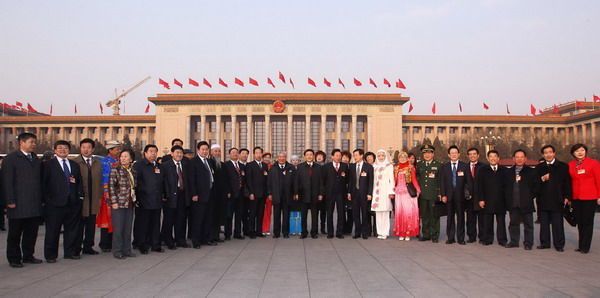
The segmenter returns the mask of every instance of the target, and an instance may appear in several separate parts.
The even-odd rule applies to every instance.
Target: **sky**
[[[463,104],[463,114],[505,114],[507,103],[513,115],[526,115],[530,104],[540,108],[575,100],[592,100],[592,94],[600,95],[600,1],[511,0],[451,1],[337,1],[242,1],[18,1],[0,0],[0,101],[12,104],[16,101],[30,104],[40,112],[48,112],[52,103],[54,115],[73,115],[76,103],[79,115],[100,115],[99,104],[114,98],[116,88],[120,93],[150,75],[152,79],[127,95],[124,101],[125,115],[143,114],[148,103],[147,98],[159,93],[328,92],[355,93],[399,93],[410,98],[414,108],[410,114],[430,114],[433,103],[437,105],[437,114],[459,114],[458,105]],[[383,77],[391,81],[401,79],[407,89],[383,88]],[[234,76],[247,81],[251,76],[261,85],[240,87],[233,84]],[[200,82],[206,77],[214,88],[187,85],[188,77]],[[276,79],[279,71],[295,81],[295,89]],[[159,77],[172,84],[169,91],[158,84]],[[230,87],[225,89],[216,83],[222,77]],[[362,88],[351,84],[354,77],[362,81]],[[378,89],[368,85],[370,76],[377,82]],[[174,77],[184,84],[183,88],[172,85]],[[330,89],[323,84],[324,77],[334,83]],[[266,84],[267,76],[275,82],[276,89]],[[317,83],[317,88],[307,84],[308,76]],[[338,77],[344,81],[346,89],[336,84]],[[483,102],[491,108],[484,112]],[[150,114],[156,109],[151,103]],[[402,111],[408,113],[408,103]],[[112,112],[105,107],[105,115]]]

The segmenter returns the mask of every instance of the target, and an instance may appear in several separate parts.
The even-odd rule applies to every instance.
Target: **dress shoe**
[[[101,251],[104,252],[111,252],[111,249],[107,248],[102,248]]]
[[[140,250],[140,253],[144,255],[148,254],[148,250]]]
[[[283,238],[289,238],[289,235],[285,234],[284,233]]]
[[[312,235],[311,238],[314,239],[318,239],[318,235]]]
[[[300,239],[306,239],[307,237],[307,235],[302,235],[301,234]]]
[[[564,252],[564,249],[562,248],[556,248],[556,251],[559,252]]]
[[[470,239],[466,242],[469,243],[475,243],[476,241],[477,240],[472,240]]]
[[[177,247],[185,248],[189,248],[192,246],[186,243],[184,244],[178,244]]]
[[[504,246],[507,248],[515,248],[520,246],[517,244],[509,243]]]
[[[428,241],[431,239],[422,237],[417,240],[420,242]]]
[[[432,243],[437,243],[440,241],[437,239],[432,239]]]
[[[174,245],[169,245],[166,247],[170,250],[177,250],[177,247]]]
[[[24,265],[20,262],[9,262],[9,266],[13,268],[22,268],[23,266]]]
[[[339,239],[344,239],[344,236],[343,235],[342,235],[335,236]]]
[[[484,246],[488,246],[492,244],[492,243],[487,242],[483,242],[482,245]]]
[[[220,239],[216,239],[212,241],[218,243],[222,243],[225,241],[223,240],[219,238]]]
[[[121,259],[121,260],[126,258],[125,255],[121,254],[120,254],[113,256],[117,259]]]
[[[81,252],[84,254],[89,255],[95,255],[99,254],[97,250],[96,252],[94,249],[85,249]]]
[[[32,259],[24,259],[23,258],[22,263],[39,264],[43,263],[43,261],[34,257],[30,258]]]
[[[480,239],[479,244],[482,244],[482,246],[485,242],[481,240]]]
[[[68,259],[77,260],[81,259],[80,255],[73,255],[71,256],[66,256],[63,258]]]
[[[244,240],[245,238],[245,236],[237,235],[239,236],[234,236],[234,239]]]
[[[461,245],[466,245],[466,243],[463,239],[463,241],[459,241],[458,244]]]
[[[273,235],[272,238],[276,239],[280,237],[280,235]]]
[[[527,250],[532,250],[532,246],[525,246],[524,249]]]
[[[357,239],[361,237],[360,235],[355,235],[351,238],[353,239]]]
[[[137,257],[137,255],[133,253],[129,253],[131,254],[126,254],[123,256],[128,257]]]
[[[448,240],[444,243],[449,244],[451,244],[455,243],[455,240]]]
[[[0,227],[0,231],[6,231],[6,229],[3,225],[3,227]]]
[[[551,247],[547,247],[540,245],[535,248],[540,249],[548,249]]]
[[[321,229],[321,234],[326,234],[328,233],[324,230],[326,229]]]
[[[253,235],[249,237],[251,238],[249,239],[256,239],[257,237]]]
[[[261,238],[265,238],[267,236],[265,234],[259,233],[261,234],[256,235]]]
[[[333,235],[329,235],[328,234],[327,239],[331,239],[335,237]]]
[[[193,245],[193,248],[196,249],[200,249],[201,247],[201,245],[197,244]]]
[[[230,241],[231,239],[231,237],[229,236],[225,236],[224,240],[226,241]]]
[[[506,247],[507,243],[505,242],[500,242],[502,243],[498,243],[498,245],[505,247]]]
[[[362,239],[367,240],[369,237],[365,235],[366,236],[362,236]]]
[[[46,259],[46,263],[50,263],[48,264],[52,263],[56,263],[56,259]]]
[[[163,253],[164,251],[164,249],[163,248],[159,248],[157,249],[152,249],[153,252]]]

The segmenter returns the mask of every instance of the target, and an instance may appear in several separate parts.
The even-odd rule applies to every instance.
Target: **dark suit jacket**
[[[312,177],[310,174],[310,168],[307,162],[304,162],[298,165],[297,178],[296,189],[295,187],[294,194],[299,195],[299,199],[304,203],[318,202],[318,196],[323,194],[323,187],[322,166],[314,162],[312,164]]]
[[[478,172],[484,167],[489,165],[478,161],[475,165],[475,174],[472,178],[473,183],[472,187],[473,191],[471,194],[473,199],[469,202],[473,203],[473,205],[475,210],[479,210],[481,209],[475,196],[477,191],[477,184],[476,179]],[[470,170],[471,166],[470,162],[469,161],[468,164]],[[468,172],[471,173],[471,171]]]
[[[252,194],[258,198],[262,198],[267,196],[267,185],[268,167],[268,163],[261,162],[262,166],[262,170],[258,165],[256,161],[251,161],[246,164],[246,168],[245,172],[246,176],[246,186],[248,190],[248,194]]]
[[[244,195],[243,190],[244,192],[245,186],[245,165],[244,165],[238,161],[239,176],[234,164],[231,160],[224,163],[224,166],[227,180],[226,185],[226,189],[227,193],[231,195],[232,198],[237,198]],[[241,187],[240,184],[240,177],[241,179]]]
[[[570,199],[572,198],[572,188],[568,165],[565,163],[555,159],[554,163],[550,165],[545,162],[539,164],[536,168],[540,177],[550,173],[550,179],[546,181],[541,181],[541,185],[539,193],[537,197],[537,206],[539,210],[562,212],[565,198]]]
[[[440,191],[442,196],[446,196],[449,202],[450,201],[458,199],[463,200],[466,198],[466,192],[473,195],[473,179],[471,175],[470,168],[469,164],[458,160],[457,168],[456,187],[453,186],[452,181],[452,162],[445,163],[442,167],[441,176],[441,184]]]
[[[179,194],[177,167],[173,159],[169,160],[171,161],[163,162],[161,165],[163,171],[164,181],[164,197],[166,200],[163,205],[168,208],[177,208],[178,192]],[[189,206],[191,201],[192,193],[194,193],[194,185],[190,179],[191,171],[190,161],[184,158],[181,162],[182,174],[185,197],[185,205]]]
[[[522,212],[535,212],[534,199],[537,195],[539,191],[539,187],[541,183],[541,180],[537,170],[524,165],[520,172],[521,180],[519,183],[519,206]],[[512,209],[513,192],[513,188],[516,182],[516,175],[515,168],[514,166],[506,171],[505,198],[506,206],[508,210]]]
[[[359,199],[360,198],[366,198],[367,195],[372,195],[373,189],[374,175],[373,177],[374,170],[373,166],[363,161],[359,179],[358,180],[359,190],[356,189],[356,170],[357,164],[353,163],[349,165],[348,194],[351,194],[353,200],[357,195]]]
[[[214,179],[213,194],[216,199],[220,201],[223,201],[227,199],[227,193],[228,176],[224,164],[224,162],[220,161],[220,166],[217,166],[217,161],[213,158],[210,159],[211,163],[210,164],[214,171]]]
[[[323,184],[325,196],[325,200],[331,200],[335,199],[336,195],[342,196],[343,198],[347,198],[348,188],[348,183],[349,173],[348,164],[340,162],[339,169],[337,173],[332,162],[327,162],[323,167]]]
[[[484,201],[486,206],[482,209],[478,208],[485,213],[502,214],[506,213],[504,194],[504,188],[507,168],[503,166],[498,165],[497,171],[495,173],[490,165],[485,165],[487,166],[480,167],[476,174],[475,185],[475,195],[474,199],[478,207],[480,201]]]
[[[45,203],[57,207],[62,207],[68,204],[81,203],[85,195],[83,191],[83,183],[81,173],[79,166],[75,161],[67,159],[70,166],[71,179],[67,179],[61,166],[58,158],[54,158],[44,162],[42,165],[42,179],[43,199]]]
[[[210,159],[207,160],[211,169],[207,168],[198,155],[190,160],[191,166],[192,182],[195,186],[192,196],[198,196],[198,202],[203,203],[208,203],[211,197],[211,175],[213,175],[213,169],[214,165],[209,164],[211,163]]]
[[[137,173],[136,182],[136,197],[140,207],[146,209],[158,209],[162,208],[164,192],[164,175],[161,164],[157,163],[154,165],[145,158],[134,163],[133,167]]]
[[[3,161],[2,172],[4,199],[5,205],[16,204],[16,208],[7,208],[7,217],[10,219],[27,218],[41,216],[42,210],[41,160],[33,153],[31,162],[20,149],[7,155]]]
[[[273,165],[269,171],[268,176],[268,195],[272,195],[272,204],[290,204],[293,199],[296,178],[296,174],[297,170],[289,163],[286,162],[282,171],[278,163]]]

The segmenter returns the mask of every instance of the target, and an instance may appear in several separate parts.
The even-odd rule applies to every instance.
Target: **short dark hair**
[[[545,145],[541,148],[541,153],[543,154],[545,149],[550,148],[551,148],[553,152],[556,152],[556,150],[554,146],[549,144]]]
[[[349,158],[349,159],[352,158],[352,154],[348,151],[343,151],[342,153],[342,157],[345,156]]]
[[[257,151],[255,150],[260,150],[261,152],[265,152],[264,151],[261,147],[257,146],[258,147],[254,147],[253,150],[253,154]]]
[[[151,148],[155,148],[158,152],[158,147],[156,145],[152,144],[147,144],[144,148],[143,152],[145,153]]]
[[[232,150],[238,150],[239,153],[239,150],[235,147],[233,147],[229,149],[228,152],[230,154]]]
[[[516,153],[521,152],[523,153],[526,158],[527,156],[527,154],[525,150],[521,149],[518,149],[513,152],[513,157],[515,157]]]
[[[314,155],[315,155],[315,151],[314,150],[309,148],[310,149],[306,149],[303,154],[304,155],[306,155],[307,152],[312,152],[313,154]]]
[[[324,151],[320,150],[318,150],[315,154],[315,158],[320,155],[323,156],[323,159],[326,159],[326,153]]]
[[[574,152],[580,149],[580,148],[584,148],[585,152],[586,150],[586,154],[587,156],[588,148],[585,144],[579,143],[574,145],[573,145],[570,150],[571,155],[575,157]]]
[[[376,156],[374,152],[368,151],[370,152],[366,152],[364,157],[365,159],[366,160],[368,156],[372,156],[374,160],[376,160]]]
[[[66,145],[70,151],[71,147],[71,144],[65,140],[59,140],[55,142],[53,146],[53,149],[56,150],[59,145]]]
[[[245,151],[249,154],[249,150],[246,148],[241,148],[239,151],[240,154],[242,152]]]
[[[172,140],[171,143],[172,147],[175,143],[176,142],[181,142],[182,144],[184,143],[183,140],[179,139],[180,138],[176,138]]]
[[[198,149],[200,149],[201,146],[205,146],[210,147],[208,143],[209,142],[204,141],[200,141],[200,143],[199,141],[196,147]]]
[[[458,146],[454,145],[451,145],[448,149],[447,151],[449,155],[451,153],[449,152],[453,149],[456,149],[460,154],[460,148],[459,150]]]
[[[414,156],[416,155],[411,152],[408,153],[408,158],[411,159],[409,158],[414,157],[417,158]]]
[[[339,152],[341,155],[341,150],[339,149],[333,149],[331,153],[332,156]]]
[[[170,151],[173,152],[176,150],[180,150],[182,151],[184,150],[183,147],[182,147],[178,145],[174,145],[174,147],[173,145]]]
[[[79,145],[80,147],[84,144],[87,143],[92,145],[92,148],[95,148],[95,141],[89,138],[84,138],[84,139],[80,141]]]
[[[19,134],[18,137],[17,136],[19,142],[24,142],[31,138],[37,139],[36,135],[32,133],[26,132]]]
[[[473,147],[472,147],[467,150],[467,154],[472,151],[474,151],[478,154],[480,154],[479,150],[477,149],[479,148]]]
[[[356,149],[352,152],[354,153],[358,152],[359,154],[359,155],[363,156],[364,154],[364,150],[359,148],[357,149]]]
[[[493,153],[497,155],[498,156],[500,156],[499,152],[496,150],[489,150],[487,153],[488,158],[490,155],[491,154]]]
[[[129,148],[122,150],[119,154],[119,158],[124,152],[128,152],[129,153],[133,163],[134,160],[135,162],[135,155],[134,151],[130,148]]]

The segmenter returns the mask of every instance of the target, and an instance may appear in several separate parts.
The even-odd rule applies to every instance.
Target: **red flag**
[[[37,113],[37,112],[28,102],[27,107],[27,109],[28,111]]]
[[[21,107],[22,109],[23,105],[21,102],[17,101],[16,102],[16,106]]]
[[[181,88],[184,86],[176,79],[174,79],[174,84],[180,87]]]
[[[236,77],[234,81],[236,85],[237,83],[238,85],[243,87],[244,85],[243,81],[242,81]]]
[[[212,88],[212,86],[208,80],[204,78],[203,79],[203,84],[209,87],[210,88]]]
[[[159,78],[159,84],[161,84],[164,88],[169,89],[170,89],[169,83],[168,83],[165,81]]]
[[[78,110],[77,112],[77,106],[75,103],[74,109],[74,113],[77,114]]]
[[[539,114],[542,114],[543,112],[540,108],[538,111]]]
[[[343,86],[344,90],[345,89],[345,85],[339,77],[338,79],[338,83]]]
[[[462,106],[461,102],[460,104],[459,102],[459,111],[462,112],[463,111]]]
[[[219,84],[227,88],[228,87],[228,83],[227,85],[220,77],[219,80]]]
[[[410,102],[408,113],[412,112],[413,108],[412,102],[411,104]]]
[[[258,86],[258,82],[254,79],[250,77],[249,80],[249,84],[256,86]]]
[[[293,88],[294,90],[295,88],[295,86],[291,78],[289,78],[289,81]]]
[[[576,101],[576,107],[579,108],[584,108],[584,106],[582,102]]]
[[[388,86],[389,89],[391,86],[390,82],[385,78],[383,80],[383,84]]]
[[[357,86],[362,86],[362,83],[358,80],[355,78],[354,79],[354,84]]]
[[[103,114],[103,104],[102,106],[101,102],[99,102],[99,106],[101,114]]]
[[[593,95],[593,100],[594,102],[599,101],[600,101],[600,97],[599,97],[595,95]]]
[[[553,111],[555,116],[558,116],[559,112],[558,108],[555,104],[553,107]]]
[[[50,111],[49,114],[52,115],[53,111],[53,104],[51,103]]]
[[[530,107],[530,111],[532,115],[536,115],[536,113],[537,109],[535,108],[533,104],[531,104]]]
[[[150,107],[150,105],[149,102],[146,108],[144,113],[149,113]]]
[[[436,103],[434,103],[432,107],[432,110],[431,110],[433,114],[436,114]]]
[[[396,86],[397,88],[406,89],[405,85],[403,83],[399,78],[397,82],[396,81]]]
[[[273,82],[270,78],[268,78],[267,83],[273,87],[274,89],[275,87],[275,86]]]
[[[485,110],[489,110],[489,106],[485,103],[483,103],[483,107]]]
[[[375,82],[370,78],[369,79],[369,83],[375,87],[376,89],[377,87],[377,86]]]
[[[279,79],[284,83],[286,83],[284,75],[280,72],[279,73]]]
[[[316,85],[314,81],[310,78],[308,78],[308,84],[312,85],[312,86],[316,87]]]
[[[324,79],[324,83],[327,87],[331,87],[331,83],[325,78]]]
[[[188,82],[189,84],[194,86],[199,87],[199,83],[196,81],[190,78],[189,77]]]
[[[509,108],[508,104],[506,104],[506,110],[507,114],[511,114]]]

